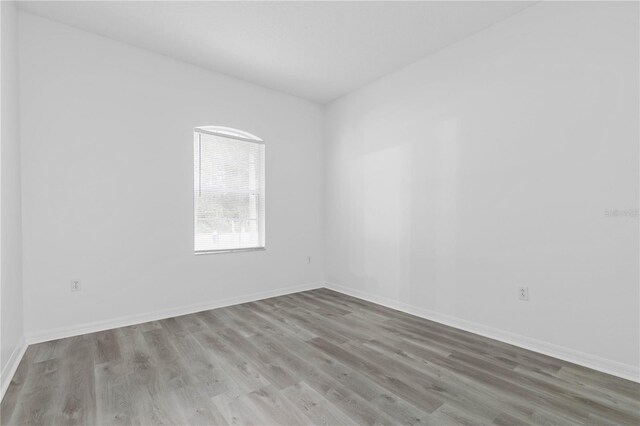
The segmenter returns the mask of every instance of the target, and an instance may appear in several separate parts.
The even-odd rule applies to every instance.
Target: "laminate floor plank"
[[[12,416],[8,422],[2,424],[14,424],[37,425],[54,424],[54,408],[57,404],[56,402],[57,390],[61,381],[59,377],[59,368],[60,360],[53,359],[33,364],[30,369],[22,390],[15,404]],[[0,407],[1,412],[5,410],[5,407]],[[2,403],[4,406],[4,398]]]
[[[96,387],[96,423],[101,424],[127,425],[136,423],[132,405],[132,396],[129,391],[128,384],[128,378],[123,360],[117,360],[96,365],[94,373],[95,379],[100,385]]]
[[[250,392],[270,384],[270,383],[259,371],[240,354],[225,344],[214,332],[205,330],[197,333],[194,336],[202,346],[210,352],[216,361],[224,370],[225,375],[231,380],[225,381],[229,388],[228,393],[238,394]]]
[[[322,426],[344,426],[351,425],[355,422],[336,407],[318,392],[302,381],[283,390],[281,394],[302,411],[312,424]]]
[[[329,290],[319,289],[33,345],[26,351],[0,405],[0,422],[4,425],[318,425],[547,425],[640,425],[640,384],[629,381]]]
[[[57,390],[57,402],[52,408],[54,415],[54,423],[72,425],[87,425],[96,423],[96,405],[95,382],[95,362],[94,349],[97,343],[95,334],[72,337],[64,355],[59,360],[60,386]]]
[[[321,371],[316,371],[313,376],[307,378],[306,383],[316,391],[325,397],[332,405],[352,419],[352,424],[369,425],[386,425],[399,423],[399,421],[389,416],[367,400],[348,388],[340,385],[340,383],[328,375]]]
[[[472,381],[459,376],[446,368],[434,363],[410,356],[406,352],[394,350],[392,346],[382,345],[377,342],[372,341],[364,346],[371,350],[385,354],[389,357],[384,366],[396,369],[401,368],[399,374],[412,377],[412,381],[420,388],[436,393],[445,401],[445,405],[451,408],[462,407],[473,408],[477,420],[483,420],[488,423],[503,413],[525,420],[534,413],[530,403],[521,403],[521,400],[513,399],[510,393],[494,389],[485,384]],[[402,371],[402,367],[398,367],[397,362],[404,363],[409,370]],[[367,355],[378,356],[375,352],[368,351]],[[481,394],[485,398],[477,398]]]

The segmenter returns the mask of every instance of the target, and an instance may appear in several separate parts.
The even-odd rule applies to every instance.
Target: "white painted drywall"
[[[638,209],[639,169],[639,86],[638,3],[542,3],[417,63],[389,75],[329,105],[326,124],[326,280],[380,300],[393,301],[444,317],[559,347],[636,372],[639,361],[639,229],[637,217],[605,217],[605,210]],[[517,299],[517,286],[529,286],[530,300],[526,303]]]
[[[18,109],[19,102],[18,89],[18,16],[15,2],[3,1],[0,5],[1,52],[0,121],[1,192],[0,243],[1,263],[0,276],[1,286],[0,301],[1,320],[0,355],[0,365],[2,373],[2,391],[8,384],[17,352],[18,354],[23,336],[22,260],[21,213],[19,122]]]
[[[98,322],[109,325],[121,319],[275,290],[322,280],[322,109],[318,105],[214,73],[22,12],[20,16],[20,65],[25,307],[25,326],[27,335],[46,335],[49,330],[79,327]],[[267,251],[194,256],[192,231],[193,127],[219,124],[245,130],[266,140]],[[70,279],[81,279],[82,292],[70,292]]]

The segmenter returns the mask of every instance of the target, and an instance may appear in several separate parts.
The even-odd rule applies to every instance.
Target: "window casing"
[[[265,249],[265,144],[261,139],[249,133],[227,127],[208,126],[194,128],[194,253],[214,253]]]

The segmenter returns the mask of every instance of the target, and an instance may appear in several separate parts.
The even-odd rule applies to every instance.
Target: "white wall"
[[[638,3],[541,3],[474,36],[384,78],[331,104],[327,109],[326,188],[326,280],[341,289],[434,318],[621,374],[638,378],[639,348],[639,229],[637,217],[605,217],[605,209],[638,209],[639,82]],[[517,286],[529,286],[530,300],[526,303],[517,299]]]
[[[21,212],[19,127],[18,118],[18,16],[15,2],[4,2],[0,3],[1,54],[0,116],[0,155],[1,185],[0,250],[1,258],[0,279],[1,283],[0,298],[1,329],[0,334],[0,366],[2,370],[1,393],[3,394],[12,376],[24,346],[23,340],[22,263]]]
[[[20,69],[24,252],[25,324],[27,335],[36,340],[77,332],[83,325],[113,326],[117,319],[138,320],[158,311],[175,313],[185,306],[240,300],[242,296],[269,294],[288,287],[317,283],[323,279],[322,242],[322,108],[318,105],[216,74],[25,13],[20,14]],[[194,256],[193,252],[192,183],[193,175],[192,128],[204,125],[223,125],[248,131],[266,140],[267,224],[267,251]],[[70,279],[81,279],[83,291],[70,293]]]

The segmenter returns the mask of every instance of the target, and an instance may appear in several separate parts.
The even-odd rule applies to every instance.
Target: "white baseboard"
[[[30,344],[34,344],[69,337],[137,324],[214,309],[293,293],[323,287],[325,282],[314,282],[301,285],[282,288],[212,301],[169,309],[121,317],[73,326],[56,328],[27,334],[26,341]]]
[[[23,337],[21,337],[0,374],[0,401],[2,400],[19,365],[28,346],[23,335]]]
[[[122,317],[75,326],[57,328],[29,334],[20,341],[2,372],[1,381],[3,396],[27,347],[27,343],[32,344],[152,321],[268,298],[323,287],[430,320],[540,353],[640,383],[640,368],[561,346],[481,324],[462,319],[394,300],[329,282],[314,282],[301,285],[283,288],[170,309]]]
[[[640,367],[622,363],[572,349],[481,324],[462,319],[394,300],[358,290],[353,289],[334,283],[326,282],[325,287],[329,289],[407,313],[436,322],[467,331],[506,343],[573,363],[632,381],[640,382]]]

